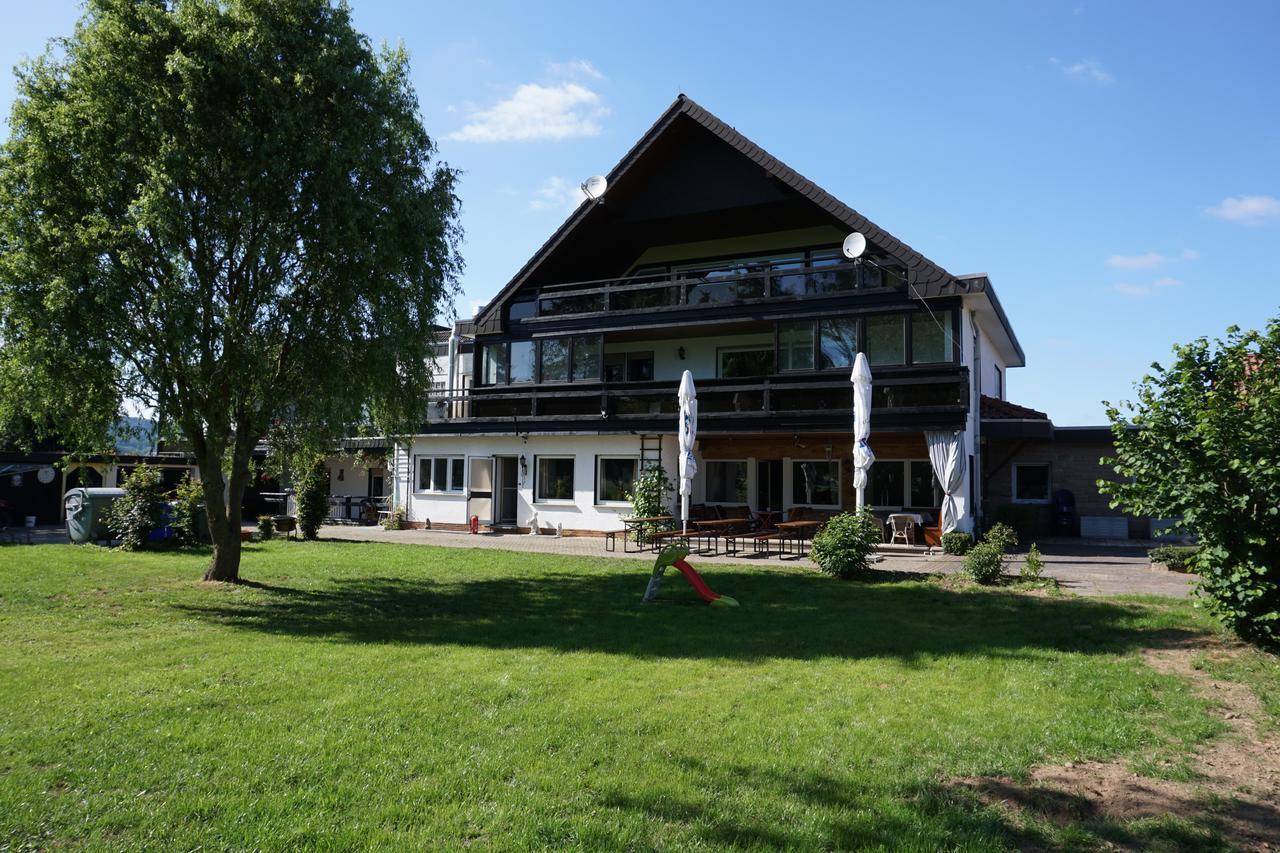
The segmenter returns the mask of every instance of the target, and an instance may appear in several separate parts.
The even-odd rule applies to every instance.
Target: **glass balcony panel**
[[[611,293],[609,301],[611,310],[639,310],[675,306],[680,304],[680,287],[664,283],[653,287],[640,289],[616,291]]]
[[[607,310],[607,305],[604,293],[591,293],[589,294],[567,294],[559,296],[547,297],[540,300],[539,312],[540,316],[557,316],[582,313],[601,312]]]

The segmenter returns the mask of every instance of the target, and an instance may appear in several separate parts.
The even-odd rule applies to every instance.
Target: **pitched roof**
[[[915,286],[920,296],[938,296],[969,292],[969,288],[957,288],[954,276],[791,168],[682,93],[606,176],[611,188],[625,180],[626,173],[649,147],[681,116],[688,117],[758,164],[771,176],[811,201],[851,230],[860,231],[873,244],[894,257],[906,267],[908,283]],[[591,203],[583,202],[576,209],[477,316],[477,325],[482,327],[492,320],[498,307],[528,279],[551,253],[597,208]]]
[[[983,419],[1008,420],[1049,420],[1047,414],[1039,411],[982,394],[980,404],[980,414]]]

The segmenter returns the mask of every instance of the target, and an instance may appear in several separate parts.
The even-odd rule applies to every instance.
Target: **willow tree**
[[[73,35],[19,68],[9,137],[0,154],[0,387],[7,410],[86,444],[102,436],[127,400],[161,411],[193,451],[202,477],[214,548],[206,579],[232,581],[239,577],[241,505],[254,446],[277,424],[316,445],[370,422],[394,435],[409,429],[425,409],[435,317],[456,293],[459,271],[456,172],[435,161],[435,147],[422,125],[403,50],[376,50],[352,25],[348,7],[323,0],[89,0]]]

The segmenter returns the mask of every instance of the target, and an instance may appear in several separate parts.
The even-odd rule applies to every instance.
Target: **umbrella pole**
[[[687,534],[688,519],[689,513],[689,496],[687,493],[681,495],[682,501],[682,517],[683,525],[682,532]]]
[[[865,507],[865,487],[858,487],[856,490],[856,510],[860,512]]]

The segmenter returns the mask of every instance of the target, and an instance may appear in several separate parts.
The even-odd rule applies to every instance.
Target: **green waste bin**
[[[66,512],[66,526],[68,538],[72,543],[87,543],[111,538],[108,516],[113,503],[124,495],[124,490],[117,488],[91,488],[83,487],[69,490],[64,497],[64,505]]]

